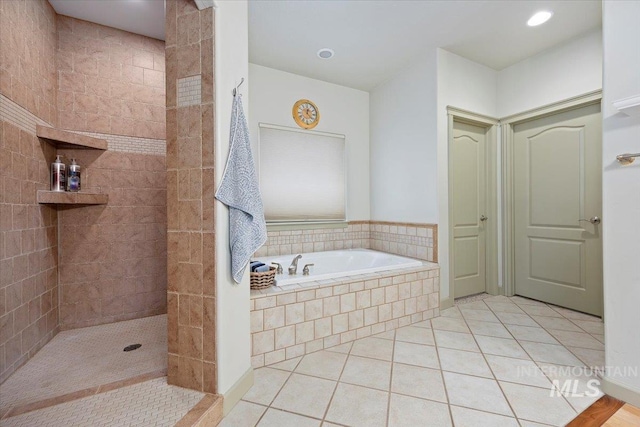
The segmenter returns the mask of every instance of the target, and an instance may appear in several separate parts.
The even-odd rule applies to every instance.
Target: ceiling
[[[277,0],[249,0],[249,60],[253,63],[358,89],[370,90],[413,63],[431,49],[439,47],[495,69],[499,70],[601,26],[601,0],[522,0],[518,1],[492,0]],[[49,0],[57,13],[113,27],[159,39],[164,39],[164,0]],[[554,11],[551,21],[539,27],[528,27],[525,22],[535,12],[544,9]],[[331,60],[321,60],[315,55],[318,50],[327,47],[333,49],[336,55]]]
[[[143,35],[157,39],[164,40],[165,36],[164,25],[165,25],[164,0],[48,0],[58,14],[64,15]]]
[[[497,70],[507,67],[535,54],[601,26],[601,1],[527,1],[438,1],[434,0],[410,1],[346,1],[324,0],[294,1],[269,1],[249,0],[249,62],[273,68],[363,90],[369,90],[385,81],[433,48],[440,47]],[[554,16],[547,23],[538,27],[527,27],[526,22],[533,13],[543,9],[554,11]],[[330,60],[319,59],[315,52],[326,47],[333,49],[336,55]]]

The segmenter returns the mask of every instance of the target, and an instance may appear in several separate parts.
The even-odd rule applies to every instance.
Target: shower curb
[[[7,411],[0,415],[1,420],[57,405],[80,399],[98,394],[105,393],[117,389],[148,381],[154,379],[167,376],[167,368],[150,372],[126,379],[117,381],[102,385],[81,390],[30,403],[9,407]]]

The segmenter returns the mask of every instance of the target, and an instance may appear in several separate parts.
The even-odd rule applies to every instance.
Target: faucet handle
[[[277,266],[276,274],[283,274],[283,269],[282,265],[276,262],[272,262],[271,264]]]
[[[312,264],[306,264],[303,269],[303,275],[309,275],[310,271],[309,267],[312,266],[314,266],[313,262]]]

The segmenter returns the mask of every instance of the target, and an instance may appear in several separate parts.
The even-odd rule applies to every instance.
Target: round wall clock
[[[292,110],[292,114],[295,121],[299,126],[305,129],[311,129],[315,127],[319,123],[320,115],[319,111],[316,105],[312,102],[306,99],[301,99],[295,103]]]

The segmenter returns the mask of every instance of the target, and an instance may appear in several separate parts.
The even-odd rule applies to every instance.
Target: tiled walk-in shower
[[[312,426],[431,426],[527,426],[564,425],[601,396],[598,385],[595,369],[604,365],[603,337],[604,325],[598,318],[519,297],[485,297],[443,311],[440,317],[337,346],[255,370],[255,385],[221,423],[223,427]],[[552,386],[570,384],[572,392],[575,379],[575,393],[552,394]]]
[[[9,409],[49,399],[55,398],[142,375],[157,372],[166,374],[166,315],[150,317],[60,332],[30,360],[10,377],[0,388],[0,410],[3,414]],[[126,345],[143,344],[139,349],[127,352],[122,351]]]
[[[133,320],[61,332],[55,337],[0,387],[0,412],[4,417],[0,422],[4,426],[135,425],[163,425],[172,426],[184,416],[205,394],[167,385],[166,377],[167,365],[167,323],[166,314]],[[138,349],[124,352],[124,348],[132,344],[142,344]]]

